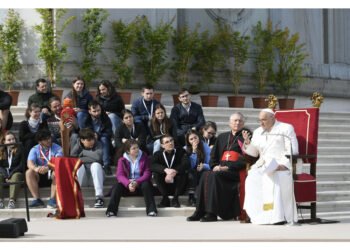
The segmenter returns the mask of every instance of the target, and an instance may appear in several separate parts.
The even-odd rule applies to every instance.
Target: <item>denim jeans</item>
[[[81,110],[81,111],[77,113],[77,117],[79,129],[82,129],[83,127],[82,128],[84,120],[89,116],[89,114],[87,110]]]
[[[110,149],[111,143],[110,138],[105,137],[101,137],[100,140],[102,145],[103,157],[103,165],[106,166],[110,166],[109,161],[110,153]]]
[[[117,114],[113,113],[111,113],[107,116],[110,118],[112,125],[113,134],[115,134],[116,129],[122,121]]]

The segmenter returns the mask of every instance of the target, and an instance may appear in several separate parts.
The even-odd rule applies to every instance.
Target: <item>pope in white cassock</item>
[[[251,139],[247,132],[243,132],[243,138],[245,139],[244,150],[246,154],[259,158],[249,171],[245,184],[245,197],[244,208],[249,216],[253,224],[272,224],[286,221],[289,222],[297,222],[297,212],[294,194],[292,173],[293,169],[289,159],[285,156],[291,154],[291,146],[292,148],[292,154],[298,154],[298,142],[292,125],[286,123],[278,122],[275,118],[274,112],[270,109],[263,109],[259,115],[259,121],[261,126],[255,130]]]

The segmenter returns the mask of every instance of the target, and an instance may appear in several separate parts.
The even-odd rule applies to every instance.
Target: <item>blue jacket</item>
[[[87,89],[83,89],[82,95],[81,96],[77,95],[77,107],[84,110],[88,110],[88,105],[91,100],[93,100],[93,98],[92,96]],[[72,95],[72,91],[70,91],[63,99],[68,98],[73,100]]]
[[[134,117],[134,121],[137,122],[143,122],[145,128],[148,128],[149,114],[150,112],[151,114],[150,110],[147,111],[143,103],[143,97],[140,97],[133,102],[132,107],[132,112]],[[158,100],[152,99],[153,106],[153,110],[154,112],[154,107],[160,102],[156,101]]]
[[[209,162],[210,160],[210,154],[211,150],[210,148],[205,142],[201,141],[201,142],[203,145],[205,153],[205,158],[203,164],[203,170],[210,170]],[[191,169],[192,169],[196,168],[197,164],[197,154],[193,154],[193,153],[189,156],[190,158],[191,165]],[[187,148],[185,145],[184,147],[185,151]]]

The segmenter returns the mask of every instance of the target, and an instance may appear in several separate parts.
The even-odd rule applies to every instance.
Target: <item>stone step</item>
[[[349,206],[350,208],[350,200],[340,200],[338,201],[325,201],[317,202],[317,212],[331,212],[350,211]]]
[[[350,191],[346,191],[340,190],[332,191],[326,190],[328,191],[317,191],[317,200],[318,202],[329,201],[350,201]],[[349,210],[350,212],[350,209]]]
[[[335,147],[319,146],[318,149],[318,155],[335,155],[333,154],[340,155],[348,155],[350,152],[350,146],[346,147],[345,146],[339,147]],[[350,145],[350,142],[349,143]]]
[[[327,146],[342,147],[346,147],[350,145],[350,141],[348,139],[344,139],[338,138],[340,139],[328,138],[326,139],[322,138],[318,138],[318,146],[327,147]]]
[[[350,181],[318,181],[316,182],[317,186],[317,192],[330,191],[346,191],[350,190]]]
[[[338,155],[332,154],[334,155],[318,155],[317,158],[317,162],[320,163],[331,163],[329,164],[338,163],[348,163],[350,159],[350,155],[344,155],[346,154],[340,155],[336,154]]]
[[[348,172],[317,172],[317,173],[316,177],[318,181],[350,181],[350,173]]]

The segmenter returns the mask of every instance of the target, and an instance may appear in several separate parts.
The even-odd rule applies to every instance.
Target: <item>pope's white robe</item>
[[[253,224],[271,224],[283,221],[291,222],[293,220],[297,223],[297,212],[293,187],[292,170],[292,166],[289,159],[284,155],[290,155],[292,145],[292,154],[298,154],[298,142],[292,125],[276,121],[270,131],[264,130],[260,127],[255,130],[252,137],[251,142],[248,146],[244,145],[244,150],[246,154],[259,158],[249,171],[245,183],[245,197],[244,208],[249,216]],[[263,173],[263,171],[274,157],[279,165],[284,165],[289,170],[279,171],[275,171],[268,173]]]

